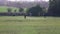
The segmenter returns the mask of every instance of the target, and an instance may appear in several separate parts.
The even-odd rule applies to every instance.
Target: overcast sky
[[[10,1],[26,1],[30,2],[37,1],[44,1],[48,2],[50,0],[7,0]]]

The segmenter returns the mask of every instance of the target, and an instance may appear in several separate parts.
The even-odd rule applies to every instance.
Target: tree
[[[13,10],[10,8],[8,8],[7,11],[10,12]]]
[[[41,15],[42,9],[40,6],[41,5],[36,5],[35,7],[29,8],[28,12],[29,11],[28,13],[32,13],[32,16],[38,16],[39,12]]]
[[[23,12],[24,10],[24,13],[27,13],[28,9],[29,8],[24,8]]]
[[[60,16],[60,3],[59,5],[60,1],[60,0],[50,0],[49,5],[48,15],[53,16]]]
[[[13,10],[11,8],[7,8],[8,14],[8,16],[12,15],[11,11]]]
[[[19,8],[19,12],[22,12],[24,9],[23,8]]]

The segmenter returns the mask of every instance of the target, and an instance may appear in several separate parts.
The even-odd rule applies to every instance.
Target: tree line
[[[27,14],[29,16],[42,16],[47,12],[43,11],[45,10],[44,6],[43,9],[40,5],[36,5],[36,6],[29,8],[19,8],[19,12],[21,12],[22,14],[22,12]],[[11,12],[12,9],[10,8],[8,8],[8,12]],[[16,12],[16,10],[13,11]]]
[[[38,3],[36,6],[29,8],[19,8],[19,12],[23,12],[27,14],[29,15],[27,16],[60,16],[60,0],[49,0],[49,8],[41,7]],[[12,9],[8,9],[8,12],[12,11],[10,10]],[[16,11],[16,10],[15,9],[15,11]]]

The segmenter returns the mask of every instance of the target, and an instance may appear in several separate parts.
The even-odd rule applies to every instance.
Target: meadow
[[[9,7],[10,9],[11,7],[11,12],[14,12],[14,10],[18,10],[15,12],[20,12],[18,11],[19,9],[20,8],[13,7],[1,6],[0,5],[0,10],[1,14],[3,12],[9,12],[7,11]]]
[[[45,17],[47,18],[41,17],[27,17],[25,20],[23,16],[0,16],[0,34],[60,34],[60,17]]]

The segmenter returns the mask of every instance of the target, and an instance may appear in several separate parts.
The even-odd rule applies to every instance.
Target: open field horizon
[[[60,17],[45,17],[47,18],[41,17],[27,17],[25,20],[23,16],[0,16],[0,34],[60,34]]]

